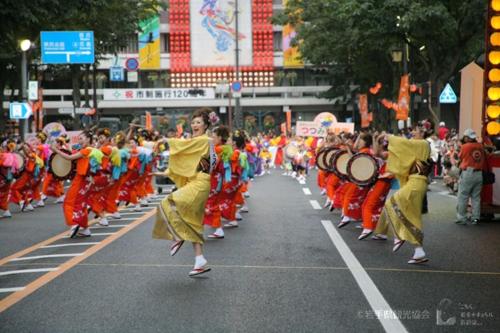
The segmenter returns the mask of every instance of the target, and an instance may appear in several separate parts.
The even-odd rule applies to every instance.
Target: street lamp
[[[31,42],[29,39],[25,39],[20,42],[20,48],[22,51],[21,77],[21,84],[22,100],[25,104],[27,101],[27,75],[28,77],[27,70],[27,57],[26,53],[31,47]],[[29,130],[29,119],[22,119],[21,122],[21,136],[24,140]]]

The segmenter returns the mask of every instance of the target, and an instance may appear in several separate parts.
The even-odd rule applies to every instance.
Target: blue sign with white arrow
[[[94,36],[93,31],[43,31],[40,33],[41,43],[41,53],[42,63],[47,64],[92,64],[95,62],[94,55]]]
[[[124,81],[124,68],[122,67],[116,66],[112,66],[114,67],[110,67],[110,73],[109,71],[110,81]]]
[[[32,111],[31,107],[28,103],[24,103],[12,102],[9,106],[10,119],[27,119],[32,115]]]

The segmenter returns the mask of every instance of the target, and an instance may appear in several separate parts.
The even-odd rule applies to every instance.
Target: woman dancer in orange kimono
[[[48,164],[46,167],[47,171],[43,182],[42,189],[42,199],[44,200],[48,197],[53,197],[57,198],[55,202],[58,203],[63,203],[64,199],[64,188],[63,181],[57,180],[49,170],[50,166]],[[56,139],[56,143],[59,149],[64,149],[69,151],[68,143],[70,141],[67,135],[62,135]]]
[[[98,141],[98,149],[100,149],[103,155],[101,167],[93,177],[93,183],[88,194],[89,204],[92,210],[97,216],[99,219],[99,224],[103,226],[108,226],[109,223],[105,215],[105,207],[106,197],[108,190],[113,184],[111,173],[112,171],[110,158],[113,151],[113,147],[111,144],[110,139],[111,133],[109,129],[104,128],[97,131]]]
[[[370,189],[370,186],[360,186],[352,182],[347,182],[342,207],[342,213],[343,217],[338,225],[338,229],[343,227],[352,221],[360,221],[362,218],[362,210],[361,208],[367,194]],[[373,139],[371,134],[361,134],[356,141],[355,148],[359,150],[359,153],[363,153],[372,154],[371,146],[372,146]]]
[[[11,185],[10,202],[17,204],[21,207],[21,211],[27,210],[33,212],[34,208],[31,203],[32,200],[41,201],[41,196],[38,188],[41,182],[44,166],[44,162],[36,153],[33,149],[26,144],[22,144],[22,153],[24,153],[25,159],[25,168],[20,177]]]
[[[139,139],[136,135],[135,137],[129,140],[128,148],[130,154],[130,158],[128,162],[128,170],[124,176],[125,178],[122,186],[119,192],[119,201],[135,205],[134,210],[140,212],[141,210],[140,204],[138,203],[137,188],[137,184],[139,180],[139,176],[140,164],[138,150]]]
[[[55,146],[52,147],[53,152],[59,154],[64,158],[68,160],[76,160],[76,174],[67,193],[63,204],[63,208],[66,224],[71,227],[70,238],[74,238],[78,236],[83,237],[90,237],[91,233],[88,227],[88,214],[87,210],[88,198],[88,192],[92,184],[89,175],[90,163],[89,158],[93,136],[92,131],[83,131],[78,138],[78,142],[82,148],[79,151],[72,154],[66,154]]]
[[[378,136],[374,143],[374,151],[380,164],[379,173],[379,177],[368,193],[362,205],[362,224],[363,230],[361,234],[358,238],[358,240],[363,240],[372,234],[375,229],[381,213],[390,190],[393,177],[390,173],[386,173],[387,146],[384,142],[384,133],[383,135]],[[371,238],[375,240],[386,240],[387,236],[378,234]]]
[[[232,147],[226,144],[229,137],[229,130],[224,126],[220,126],[213,131],[212,138],[217,156],[217,162],[210,176],[210,193],[205,207],[204,224],[210,226],[216,230],[207,237],[211,239],[223,239],[225,235],[222,227],[221,216],[222,218],[221,208],[224,198],[224,191],[226,184],[231,181],[231,169],[230,158],[233,152]]]
[[[16,143],[12,140],[7,140],[5,147],[0,146],[0,211],[3,212],[0,217],[7,218],[12,217],[11,213],[9,209],[9,195],[14,173],[16,172],[18,167],[17,160],[13,154],[16,148]]]
[[[117,149],[117,156],[112,155],[112,170],[111,175],[113,182],[111,186],[106,189],[103,194],[104,200],[104,210],[111,215],[112,218],[119,219],[122,217],[118,211],[118,207],[117,203],[120,190],[124,183],[127,170],[128,160],[130,156],[128,149],[125,148],[126,138],[125,134],[122,132],[118,132],[113,139],[114,143],[117,146],[113,149]]]

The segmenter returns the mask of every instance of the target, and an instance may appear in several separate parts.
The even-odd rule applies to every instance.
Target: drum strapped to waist
[[[361,186],[368,186],[372,184],[377,180],[379,173],[379,166],[377,161],[374,157],[369,154],[365,153],[357,153],[350,158],[347,165],[347,171],[349,179],[351,182]]]
[[[338,151],[338,148],[332,147],[328,147],[326,148],[322,148],[318,153],[316,157],[316,164],[319,169],[323,171],[332,172],[333,172],[333,168],[332,163],[331,165],[333,155]]]
[[[18,168],[17,168],[15,173],[12,174],[14,178],[19,178],[22,174],[25,169],[26,165],[25,158],[20,154],[15,152],[13,154],[17,160],[17,162]]]
[[[65,180],[73,178],[76,172],[76,162],[74,161],[68,160],[64,158],[60,155],[54,152],[50,157],[49,162],[49,171],[53,176],[57,180]],[[61,150],[70,156],[71,152],[65,150]]]
[[[292,144],[288,144],[284,149],[285,155],[288,159],[293,160],[296,155],[297,155],[299,151],[298,147]]]
[[[345,150],[338,150],[333,154],[331,158],[332,172],[334,172],[339,178],[344,179],[348,179],[347,166],[349,160],[352,155],[347,151]]]

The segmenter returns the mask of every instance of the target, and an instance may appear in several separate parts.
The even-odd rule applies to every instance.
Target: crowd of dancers
[[[285,154],[283,167],[286,174],[302,181],[310,169],[318,167],[317,183],[322,195],[326,196],[324,209],[340,211],[340,219],[337,225],[339,229],[353,224],[361,230],[357,240],[364,240],[371,236],[372,241],[387,241],[389,235],[393,236],[393,252],[398,251],[405,242],[413,243],[415,250],[408,264],[420,264],[428,261],[423,245],[422,213],[426,208],[426,194],[428,182],[428,176],[432,169],[433,164],[430,158],[430,145],[425,139],[429,134],[424,126],[416,126],[410,138],[380,133],[363,132],[358,134],[342,133],[338,135],[330,132],[324,139],[296,137],[283,141],[281,145]],[[363,157],[371,164],[353,163]],[[367,176],[362,181],[356,175]],[[398,190],[390,195],[391,188]],[[328,161],[319,161],[326,156]],[[373,174],[366,174],[372,169]]]
[[[170,255],[175,255],[185,241],[191,241],[194,245],[196,257],[191,276],[202,274],[209,270],[202,254],[203,234],[204,227],[209,229],[208,238],[212,240],[225,239],[224,228],[238,228],[243,213],[248,213],[247,199],[251,182],[256,177],[271,173],[271,161],[275,157],[270,151],[272,138],[267,136],[249,137],[244,131],[236,130],[232,134],[226,126],[216,126],[210,109],[199,109],[193,116],[191,126],[192,132],[189,137],[163,137],[134,124],[125,132],[121,131],[112,135],[109,129],[85,130],[79,134],[77,144],[70,145],[69,138],[65,135],[50,140],[44,132],[37,133],[36,138],[29,143],[5,139],[0,146],[0,218],[13,218],[9,205],[19,206],[19,212],[29,212],[45,206],[46,199],[52,197],[56,203],[61,203],[65,222],[70,227],[69,238],[90,237],[89,216],[93,213],[101,226],[109,226],[109,219],[121,219],[119,206],[128,206],[134,211],[140,211],[158,197],[154,184],[155,177],[169,177],[175,184],[174,191],[165,198],[158,209],[157,222],[153,231],[153,238],[174,240]]]

